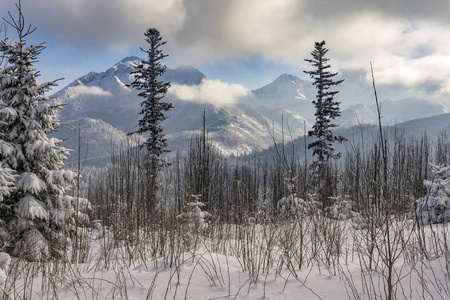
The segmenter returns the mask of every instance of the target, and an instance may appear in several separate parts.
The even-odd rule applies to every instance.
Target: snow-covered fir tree
[[[67,241],[67,234],[63,234],[62,230],[70,228],[72,233],[76,232],[76,221],[87,217],[82,212],[90,206],[87,200],[65,195],[73,185],[76,175],[73,171],[64,170],[64,161],[69,153],[69,150],[57,145],[62,141],[48,136],[58,124],[55,115],[59,107],[51,104],[45,94],[51,87],[56,85],[56,81],[39,84],[37,80],[39,73],[33,65],[39,55],[45,47],[41,44],[27,46],[25,38],[35,31],[30,26],[26,26],[20,2],[16,5],[20,16],[7,23],[17,32],[16,42],[7,39],[0,41],[0,52],[6,59],[6,64],[0,71],[0,112],[1,120],[0,127],[1,151],[0,155],[2,167],[14,170],[16,176],[13,190],[3,194],[3,200],[0,204],[0,218],[9,237],[6,246],[6,251],[16,256],[21,256],[31,260],[48,258],[61,254],[63,243]],[[8,174],[6,178],[12,178]]]
[[[311,53],[312,59],[304,59],[308,62],[315,68],[311,71],[305,71],[314,81],[313,85],[317,88],[316,100],[313,101],[316,111],[315,115],[316,121],[312,130],[308,132],[309,136],[315,137],[315,141],[311,142],[308,146],[309,149],[313,149],[313,155],[317,156],[316,162],[320,164],[327,162],[329,158],[337,158],[342,154],[336,151],[332,143],[336,141],[341,142],[346,138],[334,135],[330,128],[338,126],[330,122],[340,115],[339,102],[334,101],[334,97],[339,91],[331,91],[330,88],[341,84],[344,80],[332,80],[338,74],[327,71],[331,66],[326,62],[330,61],[325,56],[329,50],[324,47],[325,41],[315,43],[315,48]]]
[[[149,134],[148,139],[144,142],[144,146],[148,151],[148,153],[153,160],[158,160],[160,164],[165,164],[164,160],[160,157],[160,155],[171,150],[166,149],[167,145],[167,139],[165,138],[161,124],[166,118],[164,112],[173,108],[172,104],[161,101],[170,87],[170,83],[160,81],[160,76],[166,71],[166,66],[161,64],[161,61],[165,56],[160,48],[166,43],[162,38],[158,30],[154,28],[150,28],[144,33],[149,46],[148,50],[140,49],[147,54],[148,58],[140,63],[131,74],[135,76],[130,85],[139,91],[138,96],[144,98],[141,104],[141,108],[142,119],[139,120],[138,128],[135,133],[142,134]]]
[[[139,91],[138,96],[144,98],[141,104],[141,111],[142,117],[139,121],[138,128],[135,133],[148,135],[147,139],[142,146],[146,149],[145,161],[146,167],[147,189],[146,202],[147,210],[153,212],[156,206],[157,176],[159,171],[162,167],[167,165],[167,161],[161,157],[162,153],[171,151],[167,149],[167,140],[165,137],[161,123],[166,119],[165,112],[173,108],[172,104],[162,101],[163,98],[170,87],[170,83],[160,81],[160,76],[166,71],[166,66],[161,64],[161,60],[165,57],[161,48],[167,42],[163,41],[159,31],[154,28],[150,28],[144,33],[149,46],[148,50],[140,49],[147,54],[147,59],[142,60],[132,73],[134,78],[130,85]]]
[[[199,200],[203,196],[199,194],[197,195],[191,195],[192,201],[187,202],[186,205],[185,212],[177,216],[177,219],[190,225],[198,229],[205,228],[207,220],[211,218],[211,214],[206,211],[201,210],[207,205]]]
[[[416,212],[419,222],[423,225],[427,225],[431,223],[446,223],[450,221],[450,167],[443,165],[435,165],[431,164],[431,169],[434,178],[431,180],[425,180],[424,184],[428,191],[428,195],[424,197],[420,198],[416,201],[417,205]]]

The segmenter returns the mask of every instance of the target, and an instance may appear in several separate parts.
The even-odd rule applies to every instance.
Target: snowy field
[[[134,242],[129,240],[119,241],[110,230],[103,231],[100,226],[89,232],[89,240],[85,240],[78,254],[83,263],[70,263],[64,260],[56,262],[34,263],[13,259],[9,262],[6,255],[0,256],[0,265],[3,271],[2,299],[264,299],[389,299],[389,288],[393,299],[449,299],[450,235],[448,225],[417,226],[414,220],[390,221],[377,227],[362,229],[357,229],[352,221],[340,221],[317,216],[296,222],[232,225],[193,225],[177,226],[172,231],[158,230]]]

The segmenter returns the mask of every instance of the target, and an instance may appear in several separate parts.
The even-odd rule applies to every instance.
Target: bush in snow
[[[431,165],[431,170],[434,176],[433,181],[425,180],[424,184],[427,188],[429,194],[425,197],[419,198],[416,202],[417,207],[415,212],[421,225],[426,225],[432,223],[442,223],[450,221],[450,166],[435,165]]]
[[[201,195],[192,195],[193,201],[187,203],[185,212],[177,216],[178,219],[185,222],[198,228],[203,228],[210,217],[211,219],[211,214],[205,211],[202,211],[202,209],[206,204],[200,202]]]
[[[333,204],[325,209],[325,216],[329,218],[342,221],[345,220],[351,220],[355,229],[359,230],[365,228],[366,222],[361,214],[357,212],[352,211],[353,203],[350,199],[348,195],[346,195],[343,200],[340,196],[336,197],[332,197]]]
[[[249,220],[249,223],[257,223],[264,222],[269,220],[273,213],[272,205],[270,205],[270,200],[265,198],[261,199],[259,199],[258,204],[256,208],[255,214],[252,220]]]
[[[332,197],[333,204],[325,209],[325,215],[333,219],[342,220],[347,220],[353,217],[352,207],[352,203],[348,198],[346,195],[345,200],[340,197]]]
[[[303,199],[295,197],[294,195],[289,195],[291,196],[284,197],[277,202],[277,209],[280,215],[287,216],[294,216],[298,214],[300,210],[300,206],[299,202],[303,201]]]
[[[103,226],[101,220],[94,220],[93,223],[93,227],[91,233],[92,239],[97,240],[102,238],[105,236],[105,232],[106,230]]]
[[[37,80],[39,72],[34,69],[33,64],[44,48],[42,44],[27,46],[24,39],[34,31],[26,26],[19,2],[17,6],[19,13],[18,20],[13,20],[9,23],[18,34],[18,40],[13,42],[7,39],[0,41],[0,53],[6,60],[6,66],[0,70],[0,134],[1,144],[0,163],[4,168],[0,170],[0,180],[11,181],[11,175],[6,174],[5,170],[14,170],[16,176],[13,190],[5,191],[3,182],[2,202],[0,209],[0,217],[5,223],[3,230],[9,231],[11,240],[6,249],[14,255],[24,256],[30,260],[53,256],[61,251],[62,243],[68,235],[60,233],[68,220],[72,220],[72,226],[78,220],[86,219],[83,210],[89,207],[88,200],[65,196],[77,177],[75,173],[63,169],[65,160],[69,154],[69,150],[59,146],[61,140],[47,137],[59,124],[55,117],[59,106],[52,105],[44,94],[56,85],[56,81],[39,84]]]
[[[319,203],[315,200],[314,196],[311,196],[309,201],[306,201],[298,197],[294,194],[286,197],[284,197],[277,202],[277,209],[280,215],[287,217],[297,216],[301,214],[305,214],[310,215],[314,214],[318,212],[318,207]]]

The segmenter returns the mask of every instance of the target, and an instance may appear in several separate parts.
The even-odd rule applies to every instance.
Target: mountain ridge
[[[202,114],[205,110],[208,130],[214,143],[226,154],[241,154],[254,151],[259,151],[270,146],[273,142],[271,134],[281,138],[283,128],[289,128],[293,137],[303,135],[305,130],[309,130],[314,122],[314,108],[311,101],[315,96],[315,89],[311,82],[303,80],[293,75],[284,73],[268,84],[251,92],[250,96],[235,104],[219,105],[184,101],[167,94],[164,101],[173,103],[175,108],[167,113],[168,119],[163,123],[164,131],[169,136],[169,146],[175,148],[177,144],[202,128]],[[141,99],[137,96],[137,92],[126,85],[132,81],[132,72],[139,61],[139,57],[131,56],[123,59],[104,72],[89,72],[54,94],[56,103],[64,105],[58,116],[64,124],[80,120],[90,124],[96,124],[87,120],[100,120],[123,133],[134,132],[138,123]],[[383,117],[384,123],[407,121],[408,114],[403,106],[407,105],[409,110],[415,117],[443,113],[443,107],[422,99],[407,99],[403,102],[389,101],[382,101],[382,109],[387,108],[388,112]],[[372,124],[377,121],[375,105],[370,106],[361,104],[342,109],[342,116],[334,121],[343,128],[359,124]],[[161,79],[182,85],[195,86],[200,85],[207,77],[193,66],[181,65],[174,69],[168,68]],[[95,143],[95,137],[91,136],[92,142]],[[95,128],[85,129],[94,132]],[[123,141],[121,136],[116,142]],[[60,134],[56,134],[60,138],[65,138]],[[66,134],[74,135],[67,130]]]

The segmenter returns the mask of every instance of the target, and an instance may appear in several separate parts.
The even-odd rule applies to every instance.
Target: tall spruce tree
[[[160,76],[166,71],[166,66],[161,64],[161,60],[168,55],[163,54],[161,47],[167,43],[163,40],[158,30],[154,28],[150,28],[145,33],[145,39],[149,46],[147,50],[141,48],[142,51],[146,53],[148,57],[139,64],[131,74],[134,75],[134,79],[131,83],[130,86],[139,90],[138,96],[144,98],[141,104],[141,108],[142,119],[139,120],[137,131],[133,133],[149,135],[147,139],[142,146],[146,149],[146,157],[147,177],[149,181],[147,183],[149,189],[146,197],[150,210],[153,211],[155,204],[156,191],[157,183],[156,178],[161,167],[166,166],[168,162],[160,156],[166,152],[171,151],[167,149],[167,140],[165,137],[161,123],[166,119],[165,112],[173,108],[172,104],[161,101],[170,87],[170,83],[161,81]]]
[[[0,218],[8,235],[6,250],[13,255],[25,257],[31,260],[47,258],[62,254],[63,247],[68,237],[62,230],[71,228],[70,232],[76,234],[76,220],[87,218],[81,211],[89,206],[88,200],[65,196],[73,184],[76,176],[74,172],[63,169],[69,151],[57,145],[62,141],[48,136],[59,123],[55,116],[59,106],[52,105],[45,94],[51,87],[56,85],[56,81],[39,84],[37,80],[39,72],[32,67],[38,56],[45,47],[41,44],[26,46],[25,38],[35,31],[25,24],[20,0],[17,6],[19,16],[16,20],[10,13],[11,21],[6,22],[17,32],[17,41],[11,42],[7,39],[0,41],[0,52],[6,59],[6,65],[0,69],[0,133],[1,145],[0,162],[4,167],[14,170],[16,176],[13,190],[3,195],[3,201],[0,205]]]
[[[316,100],[312,101],[316,109],[315,117],[316,121],[312,130],[308,132],[309,136],[315,137],[315,140],[308,145],[308,149],[313,149],[313,155],[317,156],[315,163],[320,164],[324,164],[331,158],[338,158],[342,153],[336,152],[332,142],[336,141],[341,142],[345,140],[344,137],[334,135],[330,128],[338,126],[330,122],[340,115],[339,102],[334,101],[334,97],[339,91],[331,91],[330,88],[341,84],[344,80],[332,80],[338,74],[327,71],[331,66],[327,63],[330,60],[324,56],[329,50],[324,47],[325,41],[320,42],[315,42],[315,48],[311,53],[312,59],[304,59],[314,67],[313,71],[303,71],[310,75],[314,81],[313,85],[317,88]]]

